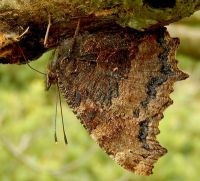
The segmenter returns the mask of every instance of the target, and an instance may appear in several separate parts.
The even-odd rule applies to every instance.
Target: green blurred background
[[[192,18],[182,21],[168,28],[173,36],[181,36],[182,43],[177,56],[179,62],[179,67],[190,75],[190,79],[176,83],[174,87],[175,91],[170,95],[174,102],[164,113],[165,117],[160,123],[160,128],[161,132],[158,136],[159,141],[164,147],[168,149],[168,153],[155,164],[154,174],[148,177],[142,176],[138,176],[123,169],[115,163],[99,148],[63,101],[63,108],[65,125],[69,144],[65,147],[61,125],[61,118],[58,114],[58,131],[59,143],[55,145],[53,136],[54,132],[54,121],[56,98],[56,92],[55,87],[48,92],[44,91],[44,76],[33,71],[26,65],[19,66],[15,65],[0,65],[0,166],[0,181],[30,181],[34,180],[43,181],[63,180],[70,181],[141,181],[154,181],[158,180],[167,181],[187,181],[189,180],[198,181],[200,177],[200,126],[199,122],[200,116],[200,33],[200,13],[196,13]],[[37,69],[45,72],[47,65],[50,60],[50,55],[46,54],[38,61],[32,62],[31,65]]]

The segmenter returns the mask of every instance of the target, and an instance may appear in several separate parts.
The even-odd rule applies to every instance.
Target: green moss
[[[167,1],[145,0],[109,0],[105,1],[99,0],[85,0],[87,1],[79,0],[43,0],[44,1],[37,0],[29,3],[25,0],[18,1],[12,0],[6,0],[0,3],[0,10],[7,5],[12,8],[24,10],[24,8],[30,10],[31,12],[34,8],[36,11],[40,9],[45,10],[53,14],[56,14],[64,12],[72,16],[95,13],[100,11],[109,10],[113,14],[112,18],[117,21],[120,25],[124,26],[128,26],[140,30],[149,29],[150,27],[161,26],[177,21],[185,17],[189,16],[196,11],[200,9],[200,0],[193,0],[191,3],[191,0],[171,0]]]
[[[200,3],[198,0],[194,0],[192,4],[191,1],[187,0],[174,0],[174,2],[171,0],[172,3],[166,4],[162,4],[162,1],[158,1],[156,5],[148,2],[154,2],[154,0],[145,0],[137,0],[133,1],[129,0],[124,0],[123,6],[119,8],[119,17],[118,22],[123,26],[128,26],[137,29],[141,30],[146,29],[157,26],[166,25],[172,22],[178,21],[184,17],[190,16],[195,11],[200,8]],[[169,7],[166,6],[168,5]]]

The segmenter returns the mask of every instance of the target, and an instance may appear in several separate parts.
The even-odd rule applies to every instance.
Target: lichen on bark
[[[15,55],[11,55],[14,61],[10,61],[10,57],[6,56],[8,51],[19,52],[16,45],[16,41],[13,41],[17,39],[19,44],[22,48],[26,57],[31,60],[35,59],[49,48],[56,47],[63,39],[72,37],[77,24],[78,19],[81,18],[81,32],[88,31],[94,27],[112,26],[113,24],[117,24],[123,27],[128,27],[142,31],[157,28],[179,20],[187,16],[200,9],[200,0],[171,0],[167,1],[143,0],[41,0],[2,0],[0,3],[0,60],[4,63],[8,62],[11,63],[24,63],[23,58],[20,54]],[[51,16],[51,27],[49,32],[48,45],[47,49],[43,45],[45,34],[48,24],[48,17]],[[7,46],[5,49],[5,37],[11,37],[13,42],[9,43],[9,51]],[[17,38],[29,27],[28,33],[20,39]],[[39,46],[41,51],[37,50]]]
[[[200,9],[200,0],[170,0],[166,1],[162,0],[161,1],[149,0],[85,0],[87,1],[81,0],[44,0],[43,1],[37,0],[32,1],[28,0],[2,0],[0,3],[0,11],[10,8],[19,10],[24,11],[31,11],[29,12],[37,11],[41,9],[45,9],[50,12],[59,17],[58,15],[67,10],[71,16],[78,14],[83,14],[100,13],[104,12],[106,17],[107,14],[112,14],[114,19],[123,26],[128,26],[135,29],[141,30],[156,26],[165,25],[191,15],[194,12]]]

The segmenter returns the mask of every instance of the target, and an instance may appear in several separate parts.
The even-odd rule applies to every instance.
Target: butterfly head
[[[55,65],[53,61],[49,64],[48,69],[46,76],[46,90],[49,90],[52,84],[56,84],[57,82],[57,78],[56,67],[56,63]]]
[[[56,68],[57,70],[58,55],[58,50],[59,52],[58,48],[54,50],[53,54],[53,58],[49,65],[48,66],[46,76],[46,80],[45,85],[46,83],[46,88],[44,89],[49,90],[52,84],[57,84],[57,73]]]

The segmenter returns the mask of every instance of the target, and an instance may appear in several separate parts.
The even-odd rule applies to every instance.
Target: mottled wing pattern
[[[152,173],[153,165],[159,157],[165,154],[168,151],[160,145],[155,136],[159,133],[158,125],[163,116],[164,109],[173,103],[169,96],[173,89],[174,82],[187,78],[187,75],[180,71],[177,67],[177,62],[175,59],[175,52],[179,43],[179,39],[172,39],[164,28],[162,29],[146,33],[137,32],[129,29],[119,28],[114,30],[110,29],[106,30],[79,34],[76,38],[76,42],[74,46],[73,51],[65,56],[61,53],[57,62],[57,72],[59,87],[67,102],[73,109],[79,119],[92,137],[106,152],[112,158],[123,167],[133,172],[141,174],[148,175]],[[70,45],[71,39],[67,39],[61,46],[62,51]]]

